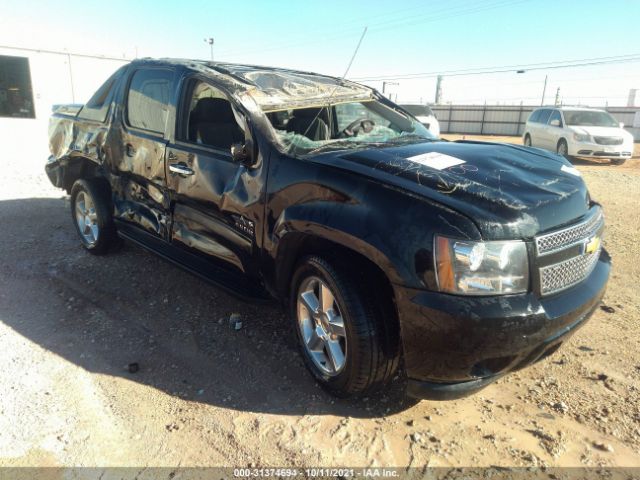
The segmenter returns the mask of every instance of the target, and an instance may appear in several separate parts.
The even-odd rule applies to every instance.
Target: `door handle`
[[[185,176],[189,176],[194,174],[194,171],[190,168],[184,164],[177,163],[175,164],[170,164],[169,167],[170,172]]]
[[[135,155],[136,152],[134,147],[130,144],[126,144],[126,155],[130,157],[136,156]]]

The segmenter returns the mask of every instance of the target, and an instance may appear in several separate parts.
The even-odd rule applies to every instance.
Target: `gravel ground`
[[[631,160],[623,167],[577,162],[594,198],[604,205],[608,226],[606,244],[614,260],[614,271],[603,307],[554,357],[502,380],[470,398],[449,402],[406,402],[396,393],[357,402],[334,400],[320,390],[303,368],[288,321],[278,307],[245,304],[131,244],[107,257],[94,257],[81,249],[69,216],[68,198],[50,186],[37,164],[25,169],[24,159],[4,160],[0,189],[0,345],[0,466],[383,466],[640,466],[640,315],[637,289],[640,267],[636,254],[640,239],[640,160]],[[244,327],[236,332],[227,325],[230,313],[241,313]]]

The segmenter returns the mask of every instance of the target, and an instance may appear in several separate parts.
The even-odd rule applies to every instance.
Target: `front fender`
[[[407,268],[406,264],[399,259],[394,259],[395,254],[383,237],[377,234],[373,224],[377,220],[372,218],[364,205],[349,205],[326,202],[314,202],[305,204],[291,206],[283,211],[275,224],[272,237],[276,264],[283,264],[285,259],[290,255],[293,245],[297,244],[301,237],[313,237],[337,244],[347,249],[355,251],[376,264],[384,271],[391,282],[402,283],[412,274]]]

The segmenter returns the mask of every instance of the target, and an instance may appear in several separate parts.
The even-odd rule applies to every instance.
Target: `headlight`
[[[591,136],[588,134],[573,133],[573,137],[575,141],[582,142],[590,142],[591,140]]]
[[[441,291],[449,293],[465,295],[485,295],[508,294],[526,292],[528,288],[529,277],[528,260],[526,245],[523,241],[500,241],[482,242],[452,239],[439,236],[435,236],[435,254],[438,286]]]

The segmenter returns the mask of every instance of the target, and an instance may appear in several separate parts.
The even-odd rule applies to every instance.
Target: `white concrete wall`
[[[23,157],[21,163],[28,174],[41,171],[48,156],[48,119],[53,105],[68,103],[85,103],[95,91],[113,72],[128,61],[82,57],[71,55],[71,73],[69,69],[69,55],[37,52],[0,47],[0,55],[28,57],[31,76],[36,119],[14,118],[0,118],[0,145],[2,145],[2,154],[0,158],[0,168],[2,164],[2,156]]]

